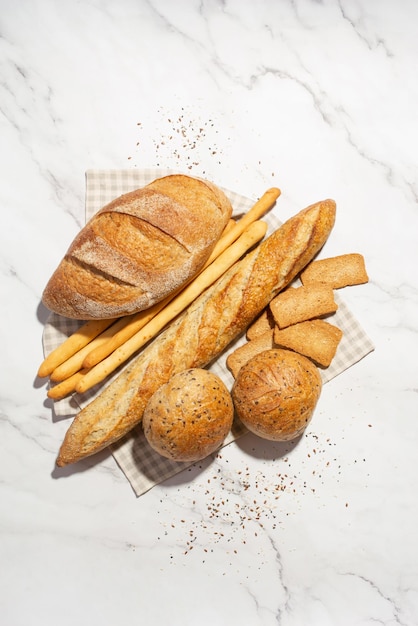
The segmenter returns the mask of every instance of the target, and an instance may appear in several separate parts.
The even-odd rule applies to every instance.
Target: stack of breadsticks
[[[48,391],[48,397],[58,400],[74,392],[84,393],[104,380],[138,351],[222,275],[251,248],[264,238],[268,225],[260,219],[274,204],[281,193],[277,188],[270,188],[254,205],[251,210],[238,221],[230,220],[201,271],[186,285],[156,304],[144,311],[117,319],[90,320],[45,358],[38,371],[38,377],[49,377],[53,384]]]

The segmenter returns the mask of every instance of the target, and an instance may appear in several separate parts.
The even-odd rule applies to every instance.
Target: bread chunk
[[[304,286],[314,283],[326,284],[335,289],[366,283],[369,281],[368,276],[363,255],[356,253],[353,253],[316,260],[311,262],[301,274],[301,280]]]
[[[274,346],[273,333],[273,329],[271,329],[245,343],[227,356],[226,364],[235,379],[240,368],[251,358],[257,354]]]
[[[328,286],[315,283],[306,287],[290,288],[281,293],[270,302],[270,309],[276,324],[280,328],[285,328],[293,324],[314,318],[333,313],[339,308],[335,301],[332,288]]]
[[[324,320],[317,319],[298,323],[283,329],[275,328],[274,333],[274,343],[279,347],[291,349],[313,360],[317,364],[323,367],[329,367],[335,355],[339,344],[344,333],[336,326]]]
[[[274,319],[268,306],[263,311],[257,318],[249,327],[246,333],[246,337],[248,340],[252,340],[265,333],[273,329],[275,324]]]

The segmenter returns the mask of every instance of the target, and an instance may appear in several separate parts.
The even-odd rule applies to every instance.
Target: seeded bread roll
[[[239,371],[232,389],[232,397],[238,417],[251,432],[265,439],[277,441],[286,441],[294,439],[303,433],[311,419],[322,389],[322,381],[316,366],[306,357],[288,350],[278,349],[270,349],[262,352],[251,358]]]
[[[120,196],[95,214],[74,239],[67,252],[47,284],[41,299],[47,308],[66,317],[85,320],[115,318],[144,310],[163,299],[192,278],[206,262],[232,214],[232,207],[225,194],[211,182],[182,175],[172,175],[155,180],[141,189]]]
[[[161,386],[150,399],[145,409],[143,417],[143,427],[146,438],[151,447],[163,456],[175,461],[186,461],[191,462],[203,459],[220,447],[230,430],[232,425],[234,412],[231,396],[225,385],[219,377],[207,370],[198,368],[191,368],[172,377],[169,382]]]

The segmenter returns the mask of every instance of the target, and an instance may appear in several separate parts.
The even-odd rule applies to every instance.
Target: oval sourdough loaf
[[[76,237],[46,286],[41,300],[47,308],[66,317],[85,320],[114,318],[142,311],[163,299],[191,279],[204,265],[232,214],[232,206],[224,193],[211,182],[183,175],[170,175],[156,180],[144,187],[116,198],[93,216]]]

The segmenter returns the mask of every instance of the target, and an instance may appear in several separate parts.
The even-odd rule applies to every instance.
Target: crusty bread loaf
[[[67,432],[57,460],[59,466],[67,465],[95,453],[118,440],[141,421],[146,404],[154,392],[175,374],[190,368],[206,366],[224,350],[232,340],[239,336],[277,293],[292,281],[323,246],[333,226],[335,218],[335,201],[326,200],[306,208],[290,219],[228,271],[211,287],[207,290],[141,352],[119,376],[76,416]]]
[[[256,355],[240,368],[232,389],[232,396],[237,415],[245,426],[253,433],[265,439],[276,441],[290,441],[301,435],[306,428],[311,419],[322,389],[322,380],[316,366],[307,358],[290,350],[278,349],[269,349]]]
[[[300,322],[282,329],[275,327],[273,334],[273,340],[277,347],[287,348],[303,355],[311,359],[315,364],[324,368],[328,368],[334,358],[339,344],[343,335],[343,331],[338,327],[323,319],[315,319],[301,322]]]
[[[234,411],[231,395],[223,381],[216,375],[208,370],[200,368],[191,368],[175,375],[154,393],[145,407],[143,418],[143,427],[145,436],[150,446],[162,456],[178,462],[194,462],[205,458],[219,448],[224,441],[232,426]]]
[[[93,216],[72,242],[66,254],[47,284],[42,297],[43,302],[50,310],[67,317],[84,320],[114,318],[138,312],[147,308],[166,297],[195,275],[205,263],[232,214],[232,207],[225,194],[211,182],[183,175],[171,175],[156,180],[144,187],[116,198]]]
[[[325,284],[315,283],[307,286],[293,287],[282,292],[270,302],[269,308],[272,314],[276,326],[282,329],[297,323],[333,313],[339,308],[334,298],[334,293],[332,288]]]

